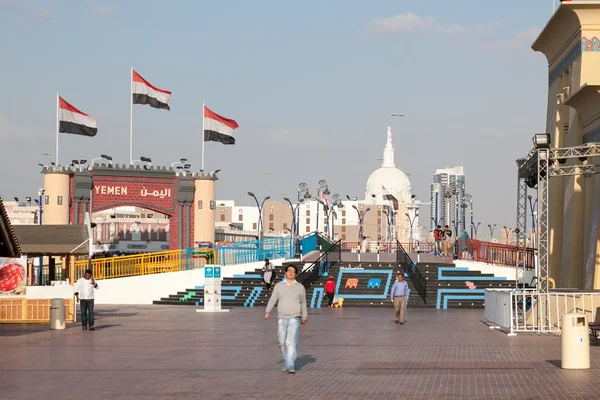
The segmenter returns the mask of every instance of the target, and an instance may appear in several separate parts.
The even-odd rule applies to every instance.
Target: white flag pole
[[[132,122],[133,116],[133,67],[131,67],[130,76],[130,99],[129,97],[130,105],[130,165],[134,164],[133,163],[133,120]]]
[[[59,164],[59,94],[57,91],[56,115],[56,148],[55,161],[57,167]]]
[[[205,159],[204,153],[205,143],[205,137],[204,139],[205,131],[204,121],[205,119],[205,105],[203,102],[202,111],[202,131],[201,135],[202,137],[202,154],[201,169],[202,173],[204,171]]]

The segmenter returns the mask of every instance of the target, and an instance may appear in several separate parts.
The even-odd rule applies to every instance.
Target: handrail
[[[526,248],[498,243],[480,241],[476,239],[471,240],[462,238],[458,240],[458,259],[482,262],[492,264],[511,266],[516,266],[517,254],[524,251],[525,263],[525,268],[534,268],[535,253],[535,249],[527,247]]]
[[[411,281],[415,287],[417,291],[425,303],[427,302],[427,282],[410,257],[401,244],[397,240],[397,249],[396,253],[397,257],[397,263],[402,266],[404,270],[408,275]]]
[[[323,273],[328,274],[331,265],[341,260],[341,240],[337,240],[329,250],[324,253],[314,262],[307,268],[302,271],[296,278],[296,280],[304,285],[307,290],[314,282],[316,282]]]

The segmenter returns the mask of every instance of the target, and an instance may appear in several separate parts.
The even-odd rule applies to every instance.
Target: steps
[[[484,308],[484,289],[514,287],[515,282],[493,275],[456,267],[452,264],[432,263],[421,263],[416,266],[427,281],[427,302],[423,301],[405,273],[405,279],[409,285],[410,293],[408,308]],[[324,297],[324,287],[329,275],[333,276],[336,283],[336,295],[344,299],[343,307],[358,307],[393,308],[389,296],[392,285],[401,269],[396,263],[355,262],[349,263],[337,263],[307,290],[307,307],[312,308],[326,307],[327,301]],[[260,268],[253,272],[222,279],[221,294],[222,307],[266,307],[271,291],[267,290],[260,276]],[[155,304],[190,305],[199,307],[203,305],[204,287],[198,286],[153,302]],[[284,265],[275,269],[276,283],[284,278]]]

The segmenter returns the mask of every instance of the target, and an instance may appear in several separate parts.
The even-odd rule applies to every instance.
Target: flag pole
[[[55,161],[57,167],[59,164],[59,94],[57,91],[56,104],[56,146]]]
[[[131,65],[130,76],[130,99],[129,97],[130,105],[130,165],[134,164],[133,163],[133,120],[132,122],[133,116],[133,68]]]
[[[201,169],[202,173],[204,170],[205,158],[204,154],[205,142],[205,137],[204,139],[205,131],[204,123],[205,117],[205,105],[203,102],[202,109],[202,134],[201,132],[202,140],[202,154]]]

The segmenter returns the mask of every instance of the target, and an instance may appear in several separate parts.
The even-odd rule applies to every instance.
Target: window
[[[305,230],[306,232],[310,232],[310,227],[311,226],[307,225]]]
[[[283,224],[283,228],[284,230],[288,229],[288,224],[286,223]]]
[[[140,225],[136,223],[137,224],[133,224],[130,228],[131,234],[131,240],[136,241],[140,241],[141,239],[141,229]]]
[[[342,226],[342,232],[345,233],[346,231],[346,226]]]
[[[216,206],[215,202],[216,201],[212,200],[210,202],[210,208],[211,210],[215,210]]]
[[[310,223],[310,218],[306,218],[306,224],[309,225]]]
[[[225,214],[221,214],[220,217],[220,221],[225,221]]]
[[[377,215],[380,219],[381,215],[381,210],[378,210],[377,213]]]
[[[344,240],[346,240],[346,235],[344,234],[342,234],[342,240],[346,241]]]
[[[346,211],[344,210],[342,210],[342,217],[345,217],[346,215]]]
[[[243,221],[243,215],[239,214],[241,215],[238,215],[238,221]]]
[[[256,230],[257,228],[257,223],[253,223],[252,226],[253,230]]]
[[[48,205],[49,203],[49,195],[45,195],[44,201],[45,205]]]
[[[166,241],[169,241],[170,236],[169,231],[170,231],[170,227],[171,226],[167,225],[164,230],[166,234]]]
[[[57,205],[61,206],[63,202],[63,197],[61,196],[57,196]]]
[[[269,216],[269,221],[274,221],[274,216],[275,215],[271,214]]]
[[[274,230],[274,223],[269,223],[269,228],[270,230]]]
[[[310,215],[310,210],[307,210],[306,212],[306,216],[309,217]]]
[[[346,220],[344,217],[342,220],[342,224],[345,225],[346,224]]]
[[[198,209],[202,209],[203,205],[203,204],[202,200],[198,200],[197,205]]]
[[[116,232],[116,227],[114,223],[111,223],[109,227],[109,237],[110,241],[114,241],[115,240]]]

